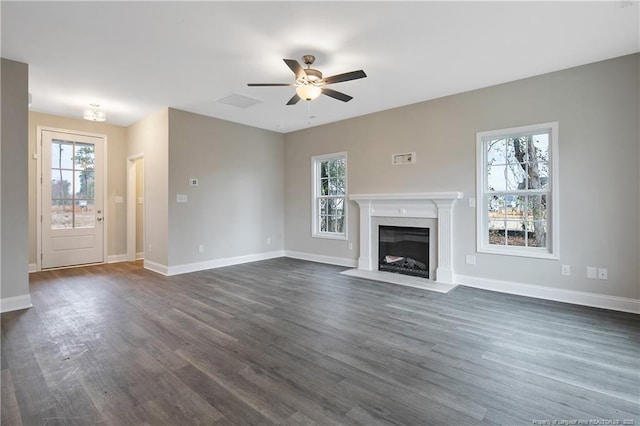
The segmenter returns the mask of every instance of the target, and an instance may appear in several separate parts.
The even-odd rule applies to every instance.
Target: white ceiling
[[[1,2],[1,56],[30,64],[29,90],[33,97],[32,111],[79,118],[89,103],[99,102],[108,115],[108,123],[127,126],[162,108],[171,107],[280,132],[287,132],[597,61],[640,51],[640,6],[637,1],[612,1],[598,2],[179,2]],[[299,59],[304,53],[317,56],[314,66],[326,76],[363,68],[369,77],[330,86],[355,97],[347,104],[325,96],[310,103],[301,100],[296,106],[284,105],[294,93],[294,87],[247,88],[246,83],[293,82],[293,74],[281,58]],[[257,98],[263,102],[246,109],[221,103],[216,100],[234,93]]]

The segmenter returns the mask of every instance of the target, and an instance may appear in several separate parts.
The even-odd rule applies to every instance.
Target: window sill
[[[485,246],[477,249],[478,253],[494,254],[498,255],[511,256],[535,258],[541,259],[558,260],[559,258],[558,253],[551,253],[545,249],[518,248],[516,247],[505,248],[498,246]]]
[[[335,240],[347,240],[346,234],[340,234],[320,233],[313,233],[312,236],[314,238],[319,238]]]

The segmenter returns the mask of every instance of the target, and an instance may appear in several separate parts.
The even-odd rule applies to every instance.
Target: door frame
[[[144,152],[127,157],[127,236],[127,261],[135,261],[137,256],[136,249],[136,211],[137,207],[136,192],[137,177],[136,170],[136,162],[140,159],[144,159]],[[143,214],[143,249],[146,249],[146,235],[145,231],[146,225],[146,161],[143,167]]]
[[[35,160],[36,158],[36,267],[36,271],[42,271],[42,216],[43,218],[42,203],[42,135],[44,131],[48,131],[73,135],[78,135],[102,138],[104,142],[102,155],[104,159],[104,169],[102,175],[104,188],[103,193],[103,234],[103,258],[102,263],[107,263],[108,255],[108,228],[109,212],[107,200],[108,187],[107,183],[108,157],[108,140],[107,135],[103,134],[44,126],[37,125]]]

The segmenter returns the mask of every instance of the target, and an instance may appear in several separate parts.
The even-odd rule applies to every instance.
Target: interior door
[[[42,243],[41,264],[42,268],[50,268],[104,262],[104,159],[105,141],[102,137],[46,130],[42,130],[42,190],[41,194],[42,200]]]

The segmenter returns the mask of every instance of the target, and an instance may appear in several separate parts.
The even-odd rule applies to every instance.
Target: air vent
[[[392,165],[399,165],[412,164],[416,163],[417,158],[416,157],[416,152],[408,152],[410,153],[405,153],[393,154],[392,157]]]
[[[261,100],[237,93],[233,93],[217,100],[217,102],[234,106],[236,107],[245,109],[262,102]]]

